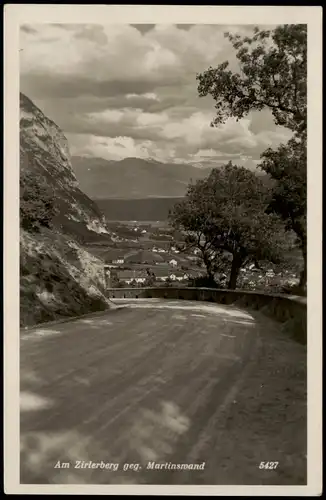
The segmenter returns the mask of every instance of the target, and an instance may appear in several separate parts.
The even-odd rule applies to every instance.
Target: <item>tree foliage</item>
[[[302,252],[304,261],[304,265],[300,282],[301,286],[305,288],[307,276],[307,257],[306,253],[307,241],[307,181],[306,183],[307,170],[306,166],[307,162],[306,153],[307,151],[305,141],[294,138],[285,145],[281,145],[277,150],[267,149],[261,156],[260,168],[272,176],[271,177],[278,181],[273,189],[273,195],[269,207],[269,211],[273,211],[281,216],[286,224],[286,229],[294,231],[298,238]]]
[[[246,116],[249,112],[267,109],[271,110],[276,125],[284,126],[293,132],[293,137],[286,145],[282,145],[276,150],[268,149],[263,153],[260,167],[276,181],[269,211],[281,216],[286,223],[286,228],[294,230],[299,238],[304,260],[304,267],[301,277],[301,287],[305,287],[307,274],[306,237],[306,170],[307,122],[307,25],[288,25],[279,26],[272,30],[262,30],[255,28],[252,36],[243,37],[225,33],[236,52],[237,70],[232,71],[227,60],[214,68],[210,68],[197,76],[199,96],[211,95],[215,101],[216,115],[212,122],[212,126],[217,126],[232,117],[238,120]]]
[[[260,156],[262,160],[259,166],[274,179],[278,181],[273,190],[273,195],[270,205],[270,209],[280,214],[286,222],[288,229],[294,230],[301,240],[305,240],[306,228],[307,192],[306,177],[307,173],[306,164],[306,148],[302,141],[293,139],[285,145],[283,144],[276,150],[269,148]]]
[[[146,271],[146,278],[144,284],[144,286],[149,287],[151,287],[155,285],[156,279],[155,273],[149,268],[147,268]]]
[[[21,227],[30,232],[38,232],[42,226],[51,229],[53,226],[53,219],[58,213],[58,209],[55,202],[55,196],[42,177],[33,175],[32,172],[22,171],[20,177],[20,221]]]
[[[243,37],[225,33],[236,51],[236,56],[239,69],[237,73],[229,69],[229,62],[225,61],[214,68],[210,67],[201,74],[197,75],[199,96],[205,96],[210,94],[215,101],[216,116],[211,125],[217,125],[225,122],[230,117],[241,119],[251,111],[267,108],[271,110],[276,124],[284,126],[299,134],[305,133],[307,125],[307,91],[306,87],[307,77],[307,25],[284,25],[272,30],[260,30],[255,27],[253,37]]]
[[[234,166],[231,162],[218,169],[214,169],[206,179],[200,180],[189,186],[185,199],[176,205],[170,215],[170,221],[173,227],[185,231],[185,248],[195,247],[200,250],[200,255],[206,267],[208,279],[212,279],[217,271],[221,269],[221,264],[227,253],[232,256],[231,270],[228,288],[235,288],[239,270],[246,261],[253,260],[268,260],[276,263],[281,259],[282,253],[286,244],[284,236],[284,227],[278,216],[273,213],[266,213],[270,198],[268,190],[254,173],[242,167]]]

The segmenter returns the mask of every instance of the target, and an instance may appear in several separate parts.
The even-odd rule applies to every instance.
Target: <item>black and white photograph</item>
[[[310,392],[308,369],[317,368],[314,405],[319,401],[318,310],[314,312],[317,329],[310,331],[308,295],[319,292],[320,271],[317,260],[322,235],[317,233],[311,246],[310,213],[320,231],[318,210],[308,205],[319,198],[320,178],[319,136],[321,119],[315,121],[315,162],[309,151],[312,128],[310,104],[310,32],[321,33],[321,12],[311,7],[312,23],[297,6],[297,16],[270,15],[252,16],[222,16],[221,7],[206,8],[206,20],[169,15],[169,5],[147,23],[130,16],[124,22],[100,15],[80,17],[73,7],[66,15],[49,16],[43,21],[20,14],[15,59],[19,68],[15,84],[19,123],[13,158],[17,158],[16,221],[18,281],[17,339],[19,447],[17,468],[18,484],[46,494],[61,486],[78,487],[130,487],[131,494],[145,494],[149,487],[195,487],[196,495],[205,494],[205,487],[244,488],[271,487],[285,495],[291,486],[304,493],[316,476],[314,494],[321,493],[320,462],[315,465],[315,474],[308,476],[309,461],[320,455],[309,443],[308,417]],[[318,409],[314,406],[317,441],[322,437]],[[308,363],[311,336],[316,358]],[[318,189],[308,196],[308,185]]]

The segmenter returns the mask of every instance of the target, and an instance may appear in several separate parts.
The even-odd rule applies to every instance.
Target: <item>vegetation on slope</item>
[[[109,304],[103,293],[104,287],[103,266],[101,261],[85,251],[82,247],[69,237],[43,228],[37,234],[21,230],[20,245],[20,272],[21,276],[20,289],[20,323],[22,327],[60,318],[78,315],[107,308]]]

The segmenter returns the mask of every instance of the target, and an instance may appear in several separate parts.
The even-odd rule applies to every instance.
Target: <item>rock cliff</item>
[[[20,94],[20,220],[21,224],[20,243],[20,322],[22,327],[59,318],[73,316],[107,308],[109,304],[103,293],[104,285],[103,263],[83,249],[82,242],[97,239],[111,240],[111,236],[106,226],[104,217],[94,202],[80,190],[72,168],[67,140],[58,126],[48,118],[25,95]]]

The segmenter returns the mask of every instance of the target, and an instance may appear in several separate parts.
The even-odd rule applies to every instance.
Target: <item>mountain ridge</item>
[[[107,160],[102,158],[94,157],[72,156],[72,167],[83,191],[93,199],[122,198],[144,198],[148,196],[155,197],[181,197],[185,195],[187,187],[190,181],[206,177],[211,169],[205,169],[192,166],[185,163],[165,163],[152,159],[151,160],[133,157],[129,157],[119,160]]]
[[[71,160],[73,169],[83,191],[93,200],[120,199],[169,198],[179,198],[185,196],[189,183],[207,177],[211,171],[213,167],[200,167],[183,163],[165,163],[152,159],[146,159],[134,157],[128,157],[118,160],[107,160],[101,157],[83,156],[74,155]],[[256,173],[264,183],[270,184],[270,178],[263,172],[257,170]]]

